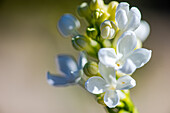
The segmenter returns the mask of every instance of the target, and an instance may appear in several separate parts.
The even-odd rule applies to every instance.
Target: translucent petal
[[[127,75],[120,77],[117,81],[116,91],[117,90],[126,90],[134,87],[135,85],[136,87],[136,82],[131,76]]]
[[[150,32],[150,27],[148,23],[146,21],[142,20],[140,23],[140,25],[135,31],[135,33],[137,37],[138,38],[143,42],[146,40]]]
[[[59,76],[53,75],[48,72],[47,73],[47,80],[50,85],[55,86],[63,86],[68,85],[68,82],[66,77],[64,76]]]
[[[129,59],[127,59],[121,68],[118,69],[119,72],[126,74],[132,74],[136,69],[136,67],[134,63]]]
[[[58,61],[59,67],[61,72],[62,72],[67,76],[71,76],[70,72],[71,73],[73,73],[73,72],[78,70],[78,67],[76,62],[73,58],[73,57],[66,55],[59,55],[56,60]]]
[[[120,100],[118,95],[117,91],[113,90],[109,90],[109,92],[108,90],[104,96],[104,102],[109,108],[113,108],[117,106],[118,105]]]
[[[108,84],[115,84],[116,86],[116,76],[115,71],[113,67],[108,67],[100,62],[99,63],[99,73],[101,74]]]
[[[87,60],[86,54],[84,52],[80,52],[79,58],[78,65],[79,70],[83,68],[84,66],[88,61]]]
[[[88,91],[94,94],[100,94],[104,92],[105,92],[107,82],[106,84],[106,82],[103,78],[96,76],[89,78],[86,83],[85,86]]]
[[[71,35],[75,33],[78,28],[80,27],[80,23],[77,18],[70,14],[67,14],[63,15],[60,19],[58,23],[58,28],[61,34],[66,37]]]
[[[140,48],[136,50],[127,58],[131,59],[131,61],[135,64],[137,68],[140,68],[141,67],[149,61],[151,57],[152,51],[147,49],[141,48]]]
[[[135,49],[137,44],[137,40],[134,32],[132,31],[127,31],[123,33],[119,39],[117,45],[117,51],[118,53],[123,55],[123,57],[125,57],[129,54]]]
[[[115,16],[117,24],[119,28],[119,29],[123,30],[125,28],[128,21],[128,18],[126,12],[124,10],[120,9],[120,10],[116,12],[116,18]]]
[[[107,66],[114,67],[115,65],[115,61],[116,63],[117,57],[115,51],[113,48],[103,48],[101,49],[100,49],[98,53],[99,61],[103,64]]]

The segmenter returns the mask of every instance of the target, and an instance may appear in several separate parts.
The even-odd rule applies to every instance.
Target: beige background
[[[105,112],[101,105],[97,104],[91,95],[79,87],[78,86],[62,87],[52,87],[47,84],[45,75],[48,70],[53,73],[59,73],[54,61],[55,55],[63,53],[77,57],[78,53],[77,51],[73,49],[70,38],[62,38],[56,29],[56,24],[60,16],[65,13],[75,13],[76,6],[83,1],[77,0],[65,0],[61,2],[57,0],[44,1],[46,0],[36,1],[4,0],[0,2],[0,113],[105,113]],[[137,82],[137,86],[132,89],[131,97],[141,113],[170,113],[170,103],[169,105],[170,98],[170,76],[169,72],[170,68],[170,27],[170,14],[150,9],[142,9],[143,18],[149,22],[151,26],[151,34],[144,44],[145,47],[154,51],[150,62],[142,68],[136,71],[133,76]]]

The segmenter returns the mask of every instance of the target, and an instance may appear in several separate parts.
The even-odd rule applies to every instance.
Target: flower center
[[[118,60],[116,63],[116,64],[119,68],[122,64],[122,61]]]
[[[113,85],[110,85],[109,88],[109,90],[115,90],[117,88]]]

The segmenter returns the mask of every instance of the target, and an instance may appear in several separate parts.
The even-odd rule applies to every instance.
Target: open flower
[[[130,9],[129,8],[129,4],[125,2],[121,2],[118,6],[116,10],[116,16],[115,18],[118,26],[121,31],[134,30],[140,25],[141,15],[140,11],[137,9],[139,8],[133,7]]]
[[[99,63],[99,71],[102,76],[103,77],[96,76],[89,78],[85,85],[87,90],[92,93],[95,94],[100,94],[105,92],[104,98],[104,102],[109,108],[113,108],[117,106],[119,104],[121,93],[120,95],[120,90],[126,90],[132,88],[136,85],[136,81],[130,76],[126,75],[121,77],[117,80],[116,79],[115,70],[113,68],[109,67],[106,66],[101,63]]]
[[[77,35],[78,33],[77,34],[77,30],[80,26],[80,23],[78,19],[74,16],[71,14],[64,14],[60,19],[58,22],[58,25],[57,26],[60,32],[64,37],[73,36]]]
[[[141,48],[134,50],[136,48],[137,42],[136,36],[134,32],[132,31],[127,31],[122,34],[118,41],[116,49],[116,53],[114,48],[104,48],[100,49],[98,53],[99,61],[107,66],[112,67],[113,67],[118,71],[125,74],[132,74],[136,69],[141,67],[149,61],[151,57],[151,53],[152,51],[147,49]]]
[[[66,55],[62,55],[58,56],[58,61],[60,69],[60,71],[64,73],[66,75],[62,76],[59,76],[51,74],[48,71],[47,74],[47,80],[49,84],[55,86],[68,85],[78,83],[81,78],[81,77],[83,74],[83,70],[82,70],[84,66],[87,62],[87,60],[85,54],[82,52],[81,51],[79,61],[77,65],[76,61],[70,56]]]

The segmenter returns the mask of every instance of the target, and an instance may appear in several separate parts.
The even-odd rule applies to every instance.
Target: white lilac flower
[[[100,26],[101,34],[102,38],[106,39],[110,39],[114,38],[115,35],[117,30],[117,26],[113,23],[115,22],[109,20],[105,20]]]
[[[146,21],[142,20],[139,27],[134,31],[138,39],[139,39],[143,42],[146,40],[150,32],[150,27],[148,23]]]
[[[60,19],[58,22],[58,26],[57,26],[61,34],[65,37],[77,35],[77,30],[80,26],[80,22],[79,21],[76,17],[71,14],[64,14]]]
[[[133,30],[131,31],[135,30],[140,24],[141,16],[140,10],[139,12],[138,8],[134,7],[131,7],[131,9],[129,9],[129,4],[125,2],[121,2],[118,6],[116,10],[116,17],[115,17],[118,28],[122,31]]]
[[[110,67],[114,67],[118,72],[126,74],[132,74],[136,69],[141,67],[149,61],[151,57],[151,53],[152,51],[147,49],[141,48],[134,50],[136,47],[137,43],[137,39],[135,33],[131,31],[127,31],[123,33],[119,39],[117,44],[116,51],[112,48],[104,48],[100,49],[98,53],[99,61],[104,64]]]
[[[90,92],[94,94],[100,94],[105,92],[104,98],[104,102],[109,108],[113,108],[117,106],[119,104],[121,96],[122,96],[122,92],[119,90],[126,90],[132,88],[136,85],[136,82],[131,76],[127,75],[120,77],[117,81],[116,79],[115,70],[113,68],[109,67],[106,66],[101,63],[99,63],[99,71],[102,76],[103,77],[96,76],[89,78],[86,83],[86,89]]]
[[[47,80],[50,85],[57,86],[62,86],[78,83],[81,78],[82,75],[83,77],[83,70],[82,70],[84,66],[87,62],[87,59],[84,53],[82,52],[80,53],[80,57],[77,65],[76,61],[73,58],[73,57],[66,55],[62,55],[58,56],[58,60],[57,58],[59,64],[60,70],[64,75],[65,76],[59,76],[51,74],[48,71],[47,74]]]

